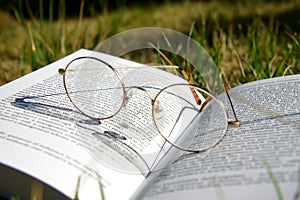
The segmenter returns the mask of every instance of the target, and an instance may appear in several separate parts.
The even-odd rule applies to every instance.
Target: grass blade
[[[278,200],[284,200],[283,195],[278,182],[275,176],[275,175],[272,170],[270,166],[267,162],[268,161],[264,161],[264,165],[265,165],[269,176],[272,182],[274,187],[275,187],[276,195],[277,193]]]

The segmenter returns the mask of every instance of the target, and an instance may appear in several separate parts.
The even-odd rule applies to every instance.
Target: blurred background
[[[300,0],[279,1],[261,0],[225,0],[221,1],[213,0],[150,0],[146,1],[138,0],[46,0],[0,0],[0,85],[4,84],[53,62],[81,48],[92,49],[105,39],[119,32],[139,27],[154,26],[170,28],[191,36],[205,48],[214,60],[225,80],[231,86],[260,79],[286,75],[300,73]]]

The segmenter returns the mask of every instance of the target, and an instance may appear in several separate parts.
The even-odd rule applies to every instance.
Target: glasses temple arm
[[[185,70],[178,66],[174,65],[166,65],[162,66],[150,66],[152,67],[156,67],[169,68],[173,68],[177,69],[180,73],[185,79],[189,84],[192,84],[192,82],[188,76]],[[191,91],[195,99],[195,100],[199,106],[202,103],[201,99],[195,89],[191,88]],[[58,71],[60,75],[64,75],[65,71],[65,69],[60,68]]]
[[[188,76],[185,70],[182,68],[178,66],[176,66],[176,68],[181,74],[190,85],[192,85],[192,82]],[[202,102],[200,97],[199,96],[199,95],[194,88],[190,88],[191,91],[198,105],[200,105]]]
[[[240,122],[237,117],[232,101],[229,94],[227,85],[225,83],[223,86],[225,90],[225,92],[229,101],[230,105],[231,108],[234,116],[235,120],[229,119],[228,121],[229,125],[238,126],[236,127],[240,126],[241,123]]]
[[[184,78],[191,86],[192,84],[192,82],[184,69],[179,66],[175,65],[163,65],[159,66],[151,66],[149,67],[165,68],[175,68]],[[200,97],[201,95],[197,93],[197,92],[194,88],[190,88],[191,91],[197,104],[200,105],[201,105],[202,101]]]

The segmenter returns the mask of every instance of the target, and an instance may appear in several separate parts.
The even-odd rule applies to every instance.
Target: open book
[[[276,199],[282,197],[286,199],[299,199],[300,161],[300,75],[289,76],[253,82],[231,89],[230,93],[236,112],[241,123],[241,127],[229,127],[224,138],[217,146],[203,153],[187,153],[172,147],[157,132],[146,116],[144,110],[150,109],[151,102],[148,107],[134,102],[125,106],[117,115],[110,119],[98,122],[83,115],[76,110],[67,97],[59,70],[64,67],[74,58],[92,55],[108,62],[114,61],[115,66],[125,69],[126,73],[120,75],[127,86],[134,85],[144,86],[151,82],[153,88],[162,87],[166,84],[185,83],[185,80],[158,69],[143,68],[140,64],[107,55],[86,50],[80,50],[52,64],[3,86],[0,89],[0,196],[7,198],[19,196],[23,199],[28,199],[34,195],[48,199],[72,199],[76,197],[80,199],[197,199]],[[225,94],[217,96],[227,105],[228,101]],[[129,143],[119,141],[132,135]]]

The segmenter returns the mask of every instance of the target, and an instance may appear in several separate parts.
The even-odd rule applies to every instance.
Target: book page
[[[150,175],[132,198],[137,199],[185,199],[258,199],[298,199],[300,187],[300,99],[300,75],[294,75],[285,77],[263,80],[242,85],[230,90],[230,93],[238,118],[241,122],[241,127],[229,127],[226,135],[222,142],[209,152],[202,154],[193,154],[183,156],[164,170]],[[225,96],[219,96],[228,106],[228,102]],[[144,191],[149,188],[148,192]],[[231,116],[233,112],[229,112]]]
[[[180,81],[181,79],[160,70],[143,69],[136,70],[142,65],[106,55],[85,50],[80,50],[65,58],[8,84],[1,87],[0,122],[0,164],[16,169],[37,179],[54,188],[69,198],[74,198],[78,187],[79,189],[79,199],[101,199],[102,193],[101,188],[106,199],[127,199],[142,182],[154,163],[166,153],[162,151],[156,151],[165,143],[161,136],[157,133],[151,121],[151,102],[147,95],[137,92],[125,107],[114,118],[98,121],[93,120],[83,115],[72,105],[67,96],[63,86],[62,76],[58,74],[58,69],[63,68],[73,59],[80,56],[95,56],[114,64],[127,87],[135,85],[153,87],[148,89],[153,96],[164,85]],[[0,192],[5,192],[3,187]]]

